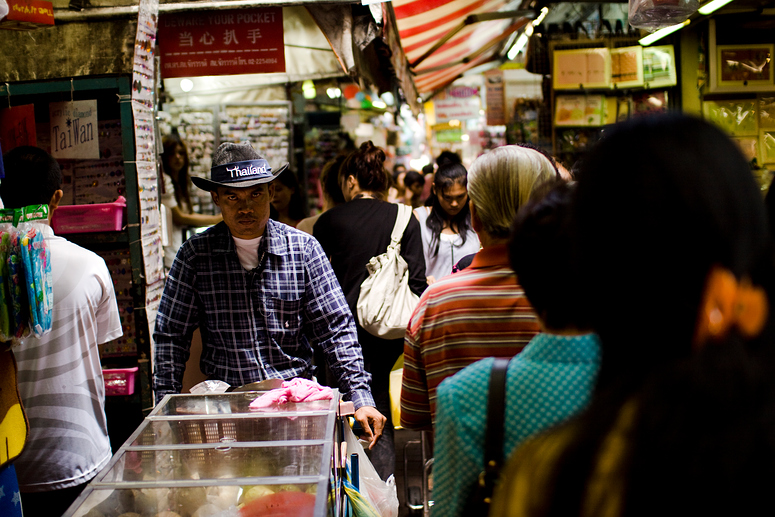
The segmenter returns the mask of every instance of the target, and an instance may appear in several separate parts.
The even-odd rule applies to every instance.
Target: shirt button
[[[287,321],[285,323],[285,328],[289,328],[290,327],[290,323],[291,322]]]

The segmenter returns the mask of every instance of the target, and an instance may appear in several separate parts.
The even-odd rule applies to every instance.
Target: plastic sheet
[[[699,4],[698,0],[629,0],[629,10],[628,14],[629,24],[633,27],[650,31],[655,31],[662,28],[678,24],[686,20],[699,8]]]

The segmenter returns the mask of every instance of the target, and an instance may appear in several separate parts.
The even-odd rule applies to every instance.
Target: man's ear
[[[268,194],[270,198],[273,198],[275,193],[276,188],[275,187],[276,183],[272,182],[268,184],[267,189]]]
[[[218,193],[215,191],[210,191],[211,197],[213,201],[216,206],[220,207],[219,203],[218,199],[219,201]]]
[[[475,205],[472,200],[471,201],[469,197],[469,207],[471,218],[472,227],[475,232],[479,233],[483,230],[483,226],[479,218],[477,210],[475,209]]]
[[[49,213],[52,213],[57,207],[63,197],[63,192],[60,188],[54,192],[48,204],[49,208]]]

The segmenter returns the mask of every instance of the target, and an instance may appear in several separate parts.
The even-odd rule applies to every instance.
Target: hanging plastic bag
[[[40,337],[51,331],[52,323],[53,295],[53,281],[50,260],[50,252],[43,235],[43,221],[48,221],[48,205],[43,205],[24,207],[18,228],[20,235],[20,245],[27,295],[29,303],[30,327],[35,336]]]
[[[692,14],[699,9],[699,0],[629,0],[629,7],[628,18],[629,24],[633,27],[647,30],[652,32],[662,28],[678,24],[688,19]]]
[[[359,460],[359,491],[361,495],[365,496],[381,517],[398,517],[399,504],[394,476],[390,476],[386,482],[382,480],[369,460],[357,438],[348,425],[344,425],[344,435],[347,446],[347,455],[354,453],[358,454]]]
[[[6,336],[13,346],[20,344],[21,340],[29,335],[29,303],[27,298],[26,281],[24,276],[23,261],[21,250],[21,234],[15,225],[18,211],[14,211],[13,219],[10,223],[6,220],[2,225],[0,240],[3,249],[2,254],[3,260],[0,266],[3,271],[3,304],[8,316],[8,331]]]
[[[0,342],[12,342],[12,344],[17,344],[15,334],[13,304],[11,295],[12,287],[12,283],[8,261],[11,248],[11,234],[15,231],[14,220],[14,209],[0,209]]]

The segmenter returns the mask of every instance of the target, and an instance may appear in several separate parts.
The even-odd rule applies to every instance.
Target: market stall
[[[332,399],[288,404],[265,411],[252,411],[249,406],[264,393],[253,391],[205,395],[168,395],[146,418],[65,514],[66,517],[108,517],[146,515],[168,517],[247,516],[256,515],[311,516],[340,515],[343,499],[339,494],[340,484],[332,465],[339,465],[340,448],[334,446],[341,441],[338,396],[336,390]]]

